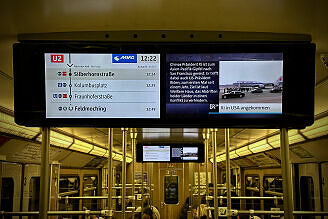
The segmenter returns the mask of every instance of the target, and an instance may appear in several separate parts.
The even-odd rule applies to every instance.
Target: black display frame
[[[136,147],[136,162],[153,163],[153,162],[170,163],[202,163],[205,161],[205,157],[204,144],[200,143],[166,143],[168,144],[162,143],[138,143]],[[143,146],[170,146],[170,161],[143,161]],[[178,161],[172,160],[172,156],[171,152],[172,148],[177,148],[180,147],[197,147],[198,149],[198,160],[184,160]]]
[[[314,123],[315,48],[315,44],[308,42],[188,42],[173,43],[157,42],[152,43],[132,42],[52,42],[29,41],[20,43],[14,44],[14,97],[15,122],[20,125],[31,126],[81,127],[85,126],[92,127],[180,127],[251,128],[303,128]],[[160,92],[161,96],[160,103],[160,118],[148,119],[136,119],[124,118],[120,119],[108,118],[61,118],[51,119],[45,117],[45,94],[44,53],[134,53],[149,53],[160,54]],[[222,115],[217,119],[170,119],[166,118],[166,57],[168,53],[192,54],[199,53],[283,53],[283,96],[282,115],[271,114],[267,115],[246,114]],[[299,96],[303,97],[300,104]]]

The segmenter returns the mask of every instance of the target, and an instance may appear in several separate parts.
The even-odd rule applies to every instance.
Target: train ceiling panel
[[[89,162],[95,158],[96,157],[92,156],[89,155],[76,152],[71,152],[71,153],[62,159],[60,163],[61,163],[61,166],[68,167],[82,167],[86,166]]]
[[[327,135],[316,140],[308,141],[304,143],[300,144],[300,145],[304,151],[306,151],[313,156],[315,160],[321,162],[328,161],[328,153],[326,153],[327,149],[328,142],[328,138]],[[309,159],[314,159],[312,158],[304,158],[303,161]]]
[[[280,166],[280,163],[276,160],[270,157],[264,153],[259,153],[261,154],[257,154],[249,156],[247,157],[251,160],[259,167],[267,167]]]
[[[94,128],[58,128],[61,130],[70,134],[74,136],[83,136],[84,139],[93,143],[95,143],[101,145],[106,145],[107,143],[107,138],[106,134],[108,133],[99,132],[98,129]]]
[[[13,139],[2,145],[0,149],[0,153],[1,155],[5,155],[7,161],[17,162],[28,163],[40,163],[41,157],[40,152],[41,154],[41,149],[39,144],[20,140],[14,139]],[[51,161],[55,161],[57,157],[59,157],[63,156],[63,150],[58,148],[51,147],[49,153],[49,160]]]
[[[101,157],[96,157],[94,158],[83,167],[86,168],[95,168],[99,166],[105,162],[106,160],[107,162],[107,158]]]
[[[234,162],[239,166],[243,168],[252,167],[258,166],[253,162],[253,161],[245,157],[245,158],[236,159],[232,162]]]
[[[278,149],[274,150],[266,151],[265,154],[271,158],[279,162],[279,164],[281,160],[280,157],[280,149]]]
[[[314,157],[311,153],[306,150],[301,146],[295,146],[297,147],[292,147],[290,150],[296,155],[297,155],[299,158],[304,159],[314,158]]]
[[[319,160],[313,155],[311,149],[310,151],[306,149],[305,150],[301,143],[300,145],[296,145],[290,148],[290,162],[295,163],[301,163],[314,162],[318,162]]]
[[[17,154],[17,157],[22,150],[23,150],[26,145],[26,142],[21,141],[13,139],[11,139],[11,140],[7,142],[0,147],[0,154],[6,157],[6,160],[9,160],[13,155]],[[24,158],[24,154],[22,154],[20,159],[22,159]],[[32,155],[33,157],[33,154]]]
[[[88,153],[91,149],[91,147],[96,146],[97,146],[98,150],[97,148],[98,153],[89,152],[91,153],[91,154],[103,156],[108,148],[108,129],[106,128],[58,128],[54,130],[57,130],[64,135],[68,135],[74,139],[76,139],[75,142],[79,141],[83,141],[87,142],[90,146],[90,150],[86,149],[86,151],[83,151]],[[122,149],[122,133],[120,129],[118,128],[114,128],[114,142],[113,146],[115,147],[112,149],[116,152],[121,153]],[[130,144],[130,138],[128,138],[128,143],[128,147]],[[131,156],[131,152],[129,150],[127,155]],[[73,149],[74,147],[71,146],[70,149]],[[104,151],[104,153],[101,152]]]
[[[238,136],[235,136],[239,139],[241,139],[239,144],[237,145],[240,146],[246,143],[249,143],[260,138],[264,136],[267,136],[278,131],[277,129],[248,129],[238,134]]]

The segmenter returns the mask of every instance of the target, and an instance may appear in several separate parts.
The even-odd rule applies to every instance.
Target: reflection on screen
[[[224,114],[282,114],[283,68],[283,57],[282,53],[223,53],[221,54],[167,54],[166,59],[167,92],[166,105],[167,116],[173,118],[183,117],[188,118],[202,117],[203,118],[214,118]]]

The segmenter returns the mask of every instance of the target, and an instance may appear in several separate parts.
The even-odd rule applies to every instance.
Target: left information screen
[[[160,54],[102,54],[68,53],[45,53],[45,80],[46,102],[46,118],[160,118]]]

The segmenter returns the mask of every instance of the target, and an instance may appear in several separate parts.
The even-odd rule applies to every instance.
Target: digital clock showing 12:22
[[[140,61],[145,62],[156,62],[157,60],[157,56],[155,55],[142,55],[141,54]]]

